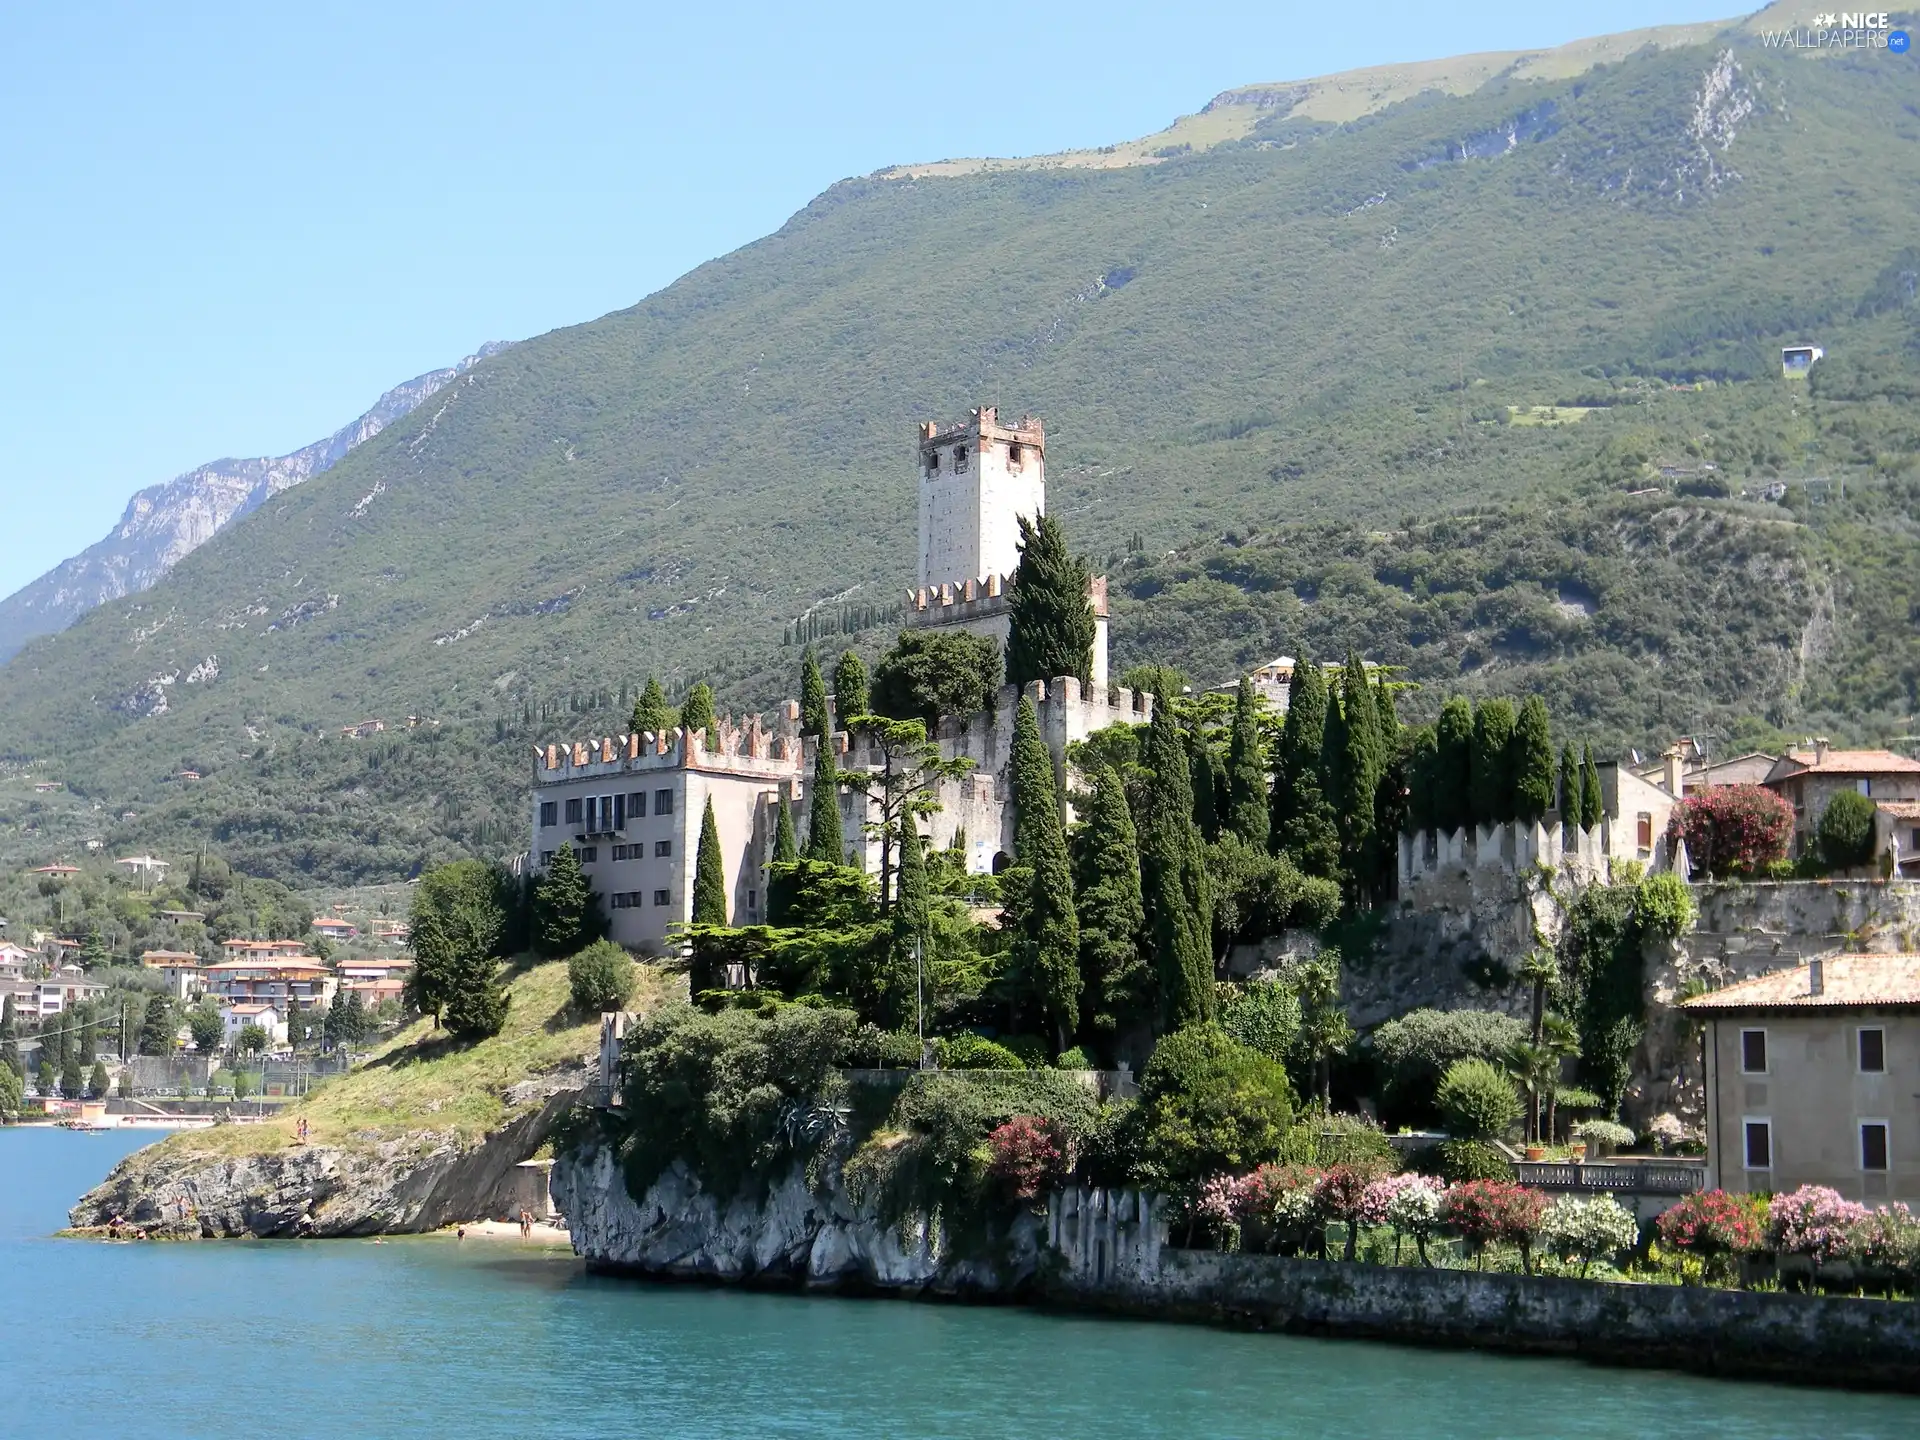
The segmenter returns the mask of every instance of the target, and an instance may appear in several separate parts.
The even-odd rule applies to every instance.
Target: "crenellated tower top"
[[[965,421],[948,425],[923,422],[919,439],[919,540],[918,583],[921,587],[1010,575],[1018,564],[1019,516],[1033,520],[1045,512],[1045,434],[1043,421],[1029,415],[1004,426],[992,405],[972,409]]]

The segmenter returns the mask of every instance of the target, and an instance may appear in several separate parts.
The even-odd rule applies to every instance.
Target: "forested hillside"
[[[619,729],[618,692],[654,671],[676,686],[707,678],[726,707],[763,706],[792,690],[798,652],[781,644],[796,617],[891,605],[914,576],[913,423],[987,402],[1047,419],[1050,507],[1116,583],[1117,658],[1168,660],[1209,684],[1275,652],[1360,647],[1421,681],[1416,713],[1450,690],[1540,690],[1562,724],[1608,745],[1660,743],[1678,728],[1807,728],[1881,740],[1912,729],[1916,337],[1914,221],[1920,202],[1920,70],[1885,54],[1782,55],[1732,33],[1558,78],[1495,77],[1469,94],[1424,93],[1344,123],[1272,110],[1238,138],[1142,164],[855,180],[834,186],[775,235],[703,267],[638,306],[497,355],[343,461],[215,538],[137,603],[109,606],[0,668],[0,750],[9,773],[60,776],[103,806],[85,823],[159,845],[211,830],[239,861],[281,877],[383,878],[449,846],[512,845],[529,741],[578,728]],[[412,713],[442,722],[438,736],[343,742],[337,726]],[[1812,385],[1779,379],[1779,345],[1807,338],[1830,354]]]

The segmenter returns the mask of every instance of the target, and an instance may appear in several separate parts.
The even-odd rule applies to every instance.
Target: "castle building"
[[[712,731],[627,734],[535,746],[529,864],[543,870],[563,844],[573,848],[607,912],[612,939],[635,950],[663,955],[675,947],[674,927],[691,921],[694,870],[704,811],[711,803],[720,840],[731,924],[761,924],[777,804],[791,803],[796,832],[805,835],[809,805],[837,804],[851,862],[877,870],[881,844],[865,834],[870,802],[857,790],[841,784],[832,795],[811,794],[817,739],[799,736],[799,703],[783,702],[770,729],[756,715],[740,725],[722,718]],[[982,407],[958,425],[920,427],[919,588],[908,596],[908,627],[963,629],[1005,643],[1010,625],[1005,589],[1019,559],[1019,518],[1044,514],[1044,427],[1037,418],[1002,427],[993,407]],[[994,871],[1012,852],[1015,821],[1007,772],[1018,689],[1008,684],[990,712],[941,719],[934,732],[944,757],[972,760],[968,774],[941,784],[928,840],[940,849],[965,839],[969,870]],[[1088,589],[1097,624],[1090,686],[1071,676],[1030,684],[1043,735],[1063,774],[1067,745],[1113,723],[1144,724],[1151,716],[1151,696],[1108,686],[1106,577],[1095,577]],[[840,771],[878,770],[882,760],[860,737],[838,732],[829,737]]]

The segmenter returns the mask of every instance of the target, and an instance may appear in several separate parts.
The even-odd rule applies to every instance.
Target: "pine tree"
[[[784,793],[775,800],[776,818],[771,860],[773,866],[791,866],[800,858],[789,805]],[[793,872],[789,869],[775,869],[770,872],[767,893],[767,918],[769,925],[785,926],[791,906],[793,891]]]
[[[449,1034],[460,1040],[476,1040],[496,1035],[503,1028],[510,1006],[510,998],[501,980],[501,968],[498,958],[489,951],[474,949],[463,955],[453,994],[448,1002],[443,1019]]]
[[[1384,767],[1376,701],[1357,653],[1349,651],[1337,706],[1329,703],[1325,773],[1328,795],[1334,807],[1340,842],[1341,864],[1350,905],[1361,906],[1369,903],[1379,859],[1374,826],[1376,793]]]
[[[826,686],[813,649],[809,644],[803,655],[800,702],[801,710],[801,735],[825,739],[831,732]]]
[[[1436,722],[1434,767],[1430,808],[1434,825],[1450,833],[1467,828],[1474,824],[1473,769],[1474,716],[1470,703],[1463,697],[1455,696],[1445,703]]]
[[[709,796],[704,810],[698,844],[693,895],[692,924],[724,926],[728,924],[728,907],[725,887],[724,868],[713,804]]]
[[[704,732],[704,748],[711,752],[719,750],[720,742],[713,692],[705,682],[696,682],[688,692],[681,710],[681,726],[690,735],[696,731]]]
[[[431,1016],[457,1038],[475,1039],[497,1033],[506,1016],[507,997],[499,975],[509,930],[508,892],[498,871],[481,860],[464,860],[437,867],[422,877],[414,894],[408,926],[416,963],[407,981],[406,998],[411,1007]],[[596,900],[570,848],[563,845],[535,888],[533,904],[534,947],[549,955],[571,954],[596,938],[601,930]]]
[[[1164,1031],[1213,1017],[1213,988],[1210,903],[1200,835],[1193,821],[1193,804],[1186,748],[1168,696],[1157,694],[1142,759],[1150,777],[1143,793],[1139,841],[1141,857],[1143,903],[1154,950],[1160,1028]]]
[[[869,680],[867,668],[852,648],[843,652],[835,666],[832,678],[835,707],[835,721],[840,729],[845,730],[854,717],[870,713]]]
[[[1498,825],[1514,818],[1516,805],[1512,764],[1512,739],[1515,726],[1514,708],[1508,699],[1496,697],[1481,701],[1474,709],[1471,787],[1473,822],[1481,826]]]
[[[1016,907],[1019,925],[1014,944],[1015,963],[1030,997],[1053,1031],[1058,1049],[1064,1049],[1078,1025],[1079,933],[1072,901],[1073,889],[1052,758],[1041,736],[1033,699],[1022,695],[1016,708],[1011,754],[1012,790],[1016,811],[1016,861],[1027,877],[1028,893]]]
[[[679,720],[675,711],[668,704],[657,679],[650,675],[634,705],[629,726],[635,734],[648,733],[661,735],[677,727]]]
[[[1267,798],[1268,778],[1258,719],[1257,694],[1250,677],[1243,675],[1239,683],[1227,760],[1229,808],[1227,826],[1251,847],[1263,851],[1268,847],[1270,828]]]
[[[1554,805],[1555,762],[1551,739],[1550,719],[1543,700],[1536,695],[1527,698],[1521,706],[1511,740],[1509,770],[1513,777],[1515,818],[1528,822],[1539,822]]]
[[[598,899],[573,847],[562,843],[534,885],[531,904],[531,939],[534,950],[545,957],[560,958],[576,953],[601,935],[605,927],[599,912]]]
[[[812,783],[810,787],[808,815],[809,836],[803,858],[838,866],[846,863],[838,801],[838,784],[830,740],[818,746]]]
[[[1606,817],[1604,796],[1592,746],[1589,742],[1584,748],[1582,783],[1582,822],[1589,828],[1599,825]]]
[[[137,1044],[138,1054],[148,1056],[167,1056],[173,1054],[177,1025],[168,996],[154,993],[148,1000]]]
[[[1034,521],[1018,516],[1021,558],[1008,586],[1009,633],[1006,650],[1007,679],[1018,687],[1034,680],[1049,681],[1057,677],[1073,676],[1089,685],[1097,623],[1088,599],[1089,571],[1084,560],[1070,554],[1062,527],[1054,516],[1044,514]]]
[[[923,950],[929,936],[930,903],[922,837],[918,833],[917,825],[909,816],[898,838],[899,853],[896,896],[891,915],[890,964],[881,1004],[889,1028],[900,1028],[916,1015],[920,981],[924,978],[928,959]],[[916,970],[915,946],[923,947],[920,965]]]
[[[1329,704],[1324,676],[1318,664],[1304,654],[1296,659],[1289,687],[1289,706],[1275,763],[1269,846],[1277,853],[1284,853],[1304,875],[1332,878],[1338,869],[1338,835],[1333,812],[1321,783],[1321,749]]]
[[[89,970],[108,964],[112,957],[99,924],[90,922],[85,932],[79,956],[82,966]]]
[[[1086,772],[1094,787],[1071,839],[1075,903],[1079,925],[1083,1028],[1108,1060],[1121,1033],[1152,1017],[1151,982],[1144,955],[1145,916],[1142,901],[1140,852],[1123,782],[1110,764],[1096,759]]]
[[[1557,797],[1562,825],[1580,829],[1583,825],[1583,790],[1580,766],[1573,747],[1570,742],[1562,746],[1557,777]]]

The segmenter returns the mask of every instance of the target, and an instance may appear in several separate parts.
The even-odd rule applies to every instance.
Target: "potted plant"
[[[1573,1139],[1586,1145],[1594,1151],[1596,1158],[1603,1158],[1622,1146],[1631,1145],[1635,1137],[1633,1131],[1627,1127],[1607,1120],[1594,1119],[1581,1122],[1574,1127],[1571,1133]]]

